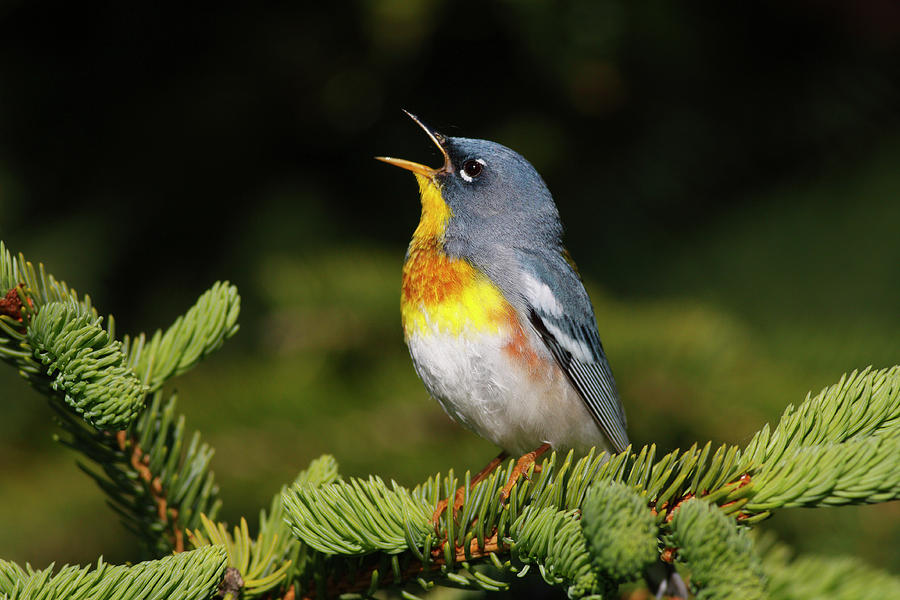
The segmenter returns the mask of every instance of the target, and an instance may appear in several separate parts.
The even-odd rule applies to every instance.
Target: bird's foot
[[[528,478],[528,471],[534,465],[534,472],[540,472],[541,467],[536,461],[551,448],[547,442],[534,450],[525,454],[518,459],[505,485],[501,492],[501,501],[506,502],[510,495],[512,489],[517,483],[520,477]]]
[[[464,502],[465,498],[466,486],[461,486],[455,491],[452,509],[452,516],[455,520],[458,513]],[[440,500],[432,516],[431,521],[433,525],[437,526],[442,515],[449,505],[449,498]]]
[[[501,452],[498,456],[493,459],[478,473],[470,481],[469,488],[473,487],[488,476],[505,460],[507,456],[506,452]],[[456,491],[454,495],[452,518],[455,520],[459,511],[464,503],[467,489],[466,486],[460,486]],[[439,501],[431,518],[431,523],[437,528],[442,515],[449,505],[449,498]]]

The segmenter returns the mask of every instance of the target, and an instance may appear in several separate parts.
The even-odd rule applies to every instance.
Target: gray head
[[[516,152],[500,144],[485,140],[443,136],[425,125],[418,119],[410,114],[439,148],[444,157],[443,167],[435,169],[406,160],[384,157],[378,159],[414,172],[419,179],[423,198],[423,211],[427,210],[426,199],[432,184],[451,213],[441,232],[446,252],[465,256],[473,252],[500,248],[533,249],[560,248],[562,230],[556,206],[543,180],[531,164]]]

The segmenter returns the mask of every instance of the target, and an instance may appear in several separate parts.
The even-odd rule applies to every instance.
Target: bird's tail
[[[684,581],[677,572],[672,564],[659,560],[657,563],[646,569],[644,573],[645,580],[649,588],[655,595],[657,599],[666,598],[688,599],[688,590]]]

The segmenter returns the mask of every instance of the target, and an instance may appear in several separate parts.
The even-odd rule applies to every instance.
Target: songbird
[[[522,456],[515,470],[520,474],[548,448],[586,453],[591,447],[618,452],[627,448],[626,418],[600,338],[590,299],[562,240],[563,229],[555,202],[541,176],[527,160],[507,147],[491,141],[443,136],[407,112],[438,147],[445,161],[439,169],[391,156],[377,159],[415,173],[421,197],[421,217],[410,242],[402,272],[401,309],[403,332],[416,371],[427,389],[453,419],[504,450],[476,479],[483,477],[508,454]]]

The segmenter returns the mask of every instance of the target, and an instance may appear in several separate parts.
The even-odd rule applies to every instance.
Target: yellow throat
[[[457,335],[487,331],[497,331],[515,317],[514,312],[496,286],[466,260],[448,257],[443,250],[443,237],[452,212],[442,196],[440,187],[429,177],[415,172],[419,186],[422,208],[420,220],[412,238],[402,273],[401,312],[404,333],[407,339],[415,335],[429,336],[439,332]]]

